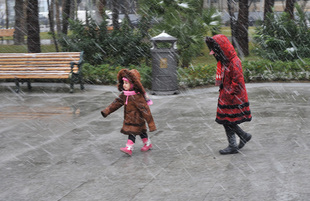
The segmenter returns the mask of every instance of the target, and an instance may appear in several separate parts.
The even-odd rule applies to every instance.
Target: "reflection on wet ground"
[[[28,108],[30,107],[21,106],[13,107],[15,106],[11,106],[3,109],[0,114],[0,119],[22,119],[29,120],[27,119],[48,118],[63,118],[67,117],[78,116],[80,112],[80,109],[76,109],[71,107],[54,107],[50,106],[44,107],[34,107]]]
[[[23,87],[20,94],[14,93],[14,83],[0,83],[0,200],[10,201],[57,200],[73,201],[98,200],[173,200],[180,201],[191,200],[195,201],[214,200],[226,201],[231,200],[265,200],[269,201],[308,200],[310,196],[309,190],[310,162],[309,158],[310,142],[310,83],[272,83],[246,84],[253,118],[252,122],[241,124],[242,129],[252,134],[253,138],[238,154],[223,156],[217,152],[228,145],[223,126],[214,122],[219,88],[213,87],[187,90],[172,96],[150,96],[154,103],[151,108],[158,130],[149,134],[154,148],[148,152],[141,152],[142,142],[137,138],[132,157],[128,157],[118,150],[126,144],[127,137],[120,133],[123,120],[123,107],[106,118],[101,117],[100,111],[110,104],[119,93],[115,86],[87,86],[85,91],[76,90],[73,94],[68,93],[67,84],[34,83],[32,92]]]

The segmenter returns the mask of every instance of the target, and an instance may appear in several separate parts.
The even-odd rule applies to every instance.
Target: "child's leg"
[[[129,135],[128,138],[128,140],[130,140],[134,143],[135,143],[136,137],[135,135]]]
[[[142,133],[140,136],[142,140],[144,139],[148,139],[148,137],[147,133]]]
[[[141,151],[147,151],[152,148],[152,145],[150,139],[148,137],[147,133],[142,133],[140,136],[144,144],[144,145],[141,149]]]
[[[126,145],[126,147],[120,148],[121,151],[131,156],[132,154],[133,146],[135,142],[136,137],[133,135],[129,135],[128,138]]]

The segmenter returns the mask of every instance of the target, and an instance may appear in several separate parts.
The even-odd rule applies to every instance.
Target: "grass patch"
[[[27,45],[0,45],[0,53],[28,53],[28,50]],[[55,46],[53,45],[41,45],[41,52],[56,52]]]

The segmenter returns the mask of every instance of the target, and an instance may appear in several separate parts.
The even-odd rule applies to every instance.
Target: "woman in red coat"
[[[210,54],[214,56],[217,60],[216,85],[220,86],[217,110],[216,122],[224,126],[229,144],[228,147],[219,151],[222,154],[231,154],[238,153],[238,150],[242,148],[251,138],[250,134],[243,131],[238,125],[239,124],[247,121],[251,121],[252,118],[246,89],[243,74],[241,62],[234,48],[225,35],[220,34],[212,37],[206,37],[205,42],[210,50]],[[239,145],[237,146],[235,134],[239,135],[240,141]]]

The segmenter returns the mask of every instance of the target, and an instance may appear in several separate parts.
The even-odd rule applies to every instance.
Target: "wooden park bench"
[[[16,92],[19,92],[20,89],[19,82],[24,82],[25,80],[28,84],[28,89],[31,89],[31,79],[70,79],[70,92],[73,93],[74,83],[79,83],[82,91],[84,89],[82,72],[83,52],[52,52],[50,53],[0,53],[0,79],[14,79],[16,84]]]
[[[0,29],[0,39],[1,37],[3,41],[3,37],[7,37],[15,35],[14,34],[15,29]]]

